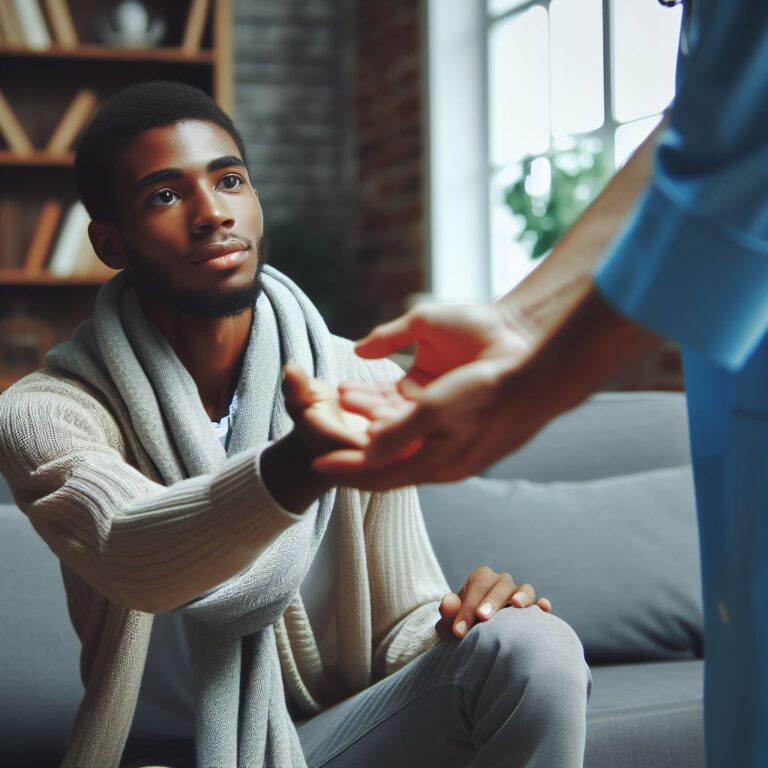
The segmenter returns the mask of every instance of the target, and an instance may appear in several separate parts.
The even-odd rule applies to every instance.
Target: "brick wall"
[[[296,279],[319,306],[333,327],[338,331],[348,290],[348,199],[345,100],[346,25],[345,0],[238,0],[234,3],[236,124],[244,136],[252,177],[261,197],[269,243],[270,261]]]
[[[353,0],[349,6],[352,53],[349,69],[351,76],[350,98],[349,157],[350,176],[354,193],[351,251],[356,295],[350,324],[353,331],[363,332],[376,322],[392,318],[402,311],[406,297],[425,289],[425,169],[426,165],[424,73],[421,0],[388,0],[384,2]]]
[[[253,176],[264,206],[273,263],[296,278],[318,304],[335,329],[349,336],[364,332],[376,321],[393,317],[402,310],[406,296],[424,289],[424,168],[425,162],[421,0],[239,0],[235,3],[236,121],[244,136]]]

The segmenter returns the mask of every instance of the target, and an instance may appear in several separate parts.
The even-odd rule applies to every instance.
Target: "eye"
[[[166,188],[158,191],[150,198],[150,205],[158,207],[168,206],[174,202],[178,197],[176,193],[170,189]]]
[[[240,187],[244,183],[242,179],[239,175],[235,174],[228,174],[221,179],[219,183],[224,189],[229,190],[234,190]]]

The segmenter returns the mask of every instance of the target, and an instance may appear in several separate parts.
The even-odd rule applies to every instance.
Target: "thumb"
[[[300,413],[313,404],[315,397],[308,374],[297,363],[289,362],[284,367],[284,378],[282,384],[282,390],[286,404],[286,408],[292,417],[297,413]]]

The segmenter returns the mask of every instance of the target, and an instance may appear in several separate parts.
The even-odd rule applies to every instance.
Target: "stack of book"
[[[0,198],[0,228],[4,234],[3,246],[0,250],[0,268],[20,270],[30,275],[38,275],[42,272],[47,272],[56,277],[63,278],[108,276],[114,273],[100,261],[93,250],[88,233],[89,216],[81,203],[77,202],[65,207],[59,199],[46,199],[37,211],[26,210],[10,198]],[[25,250],[20,242],[19,231],[24,226],[23,219],[31,215],[36,216],[32,237]]]

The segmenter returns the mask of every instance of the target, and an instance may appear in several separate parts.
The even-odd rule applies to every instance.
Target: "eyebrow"
[[[183,177],[184,174],[181,168],[167,168],[152,172],[142,177],[134,186],[134,192],[137,192],[149,186],[169,180],[177,180]],[[245,164],[242,159],[234,155],[228,155],[216,158],[208,163],[206,168],[207,172],[213,172],[228,167],[240,167],[245,168]]]

